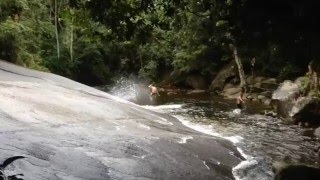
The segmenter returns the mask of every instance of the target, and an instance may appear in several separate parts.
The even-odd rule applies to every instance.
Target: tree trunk
[[[314,82],[313,74],[313,70],[311,64],[309,64],[308,67],[308,71],[309,85],[309,89],[312,90],[313,90]]]
[[[72,63],[73,61],[73,42],[74,36],[73,38],[74,34],[74,29],[73,25],[74,17],[72,17],[71,24],[71,28],[70,32],[71,30],[70,39],[70,45],[69,49],[70,53],[69,51],[70,55],[70,59]]]
[[[55,5],[54,3],[55,9],[55,18],[54,16],[55,20],[55,30],[56,40],[57,54],[59,60],[60,57],[60,45],[59,41],[58,28],[58,17],[59,19],[58,14],[57,0],[54,1]]]
[[[140,64],[140,69],[144,68],[143,67],[143,63],[142,59],[141,54],[139,54]]]
[[[319,73],[317,72],[315,72],[315,90],[316,96],[318,96],[319,88]]]
[[[240,80],[240,86],[241,88],[245,88],[246,84],[245,76],[241,60],[238,55],[237,47],[233,47],[233,52],[236,63],[238,67],[239,74]]]

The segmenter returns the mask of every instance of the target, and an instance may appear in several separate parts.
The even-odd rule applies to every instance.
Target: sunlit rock
[[[295,103],[296,98],[299,92],[299,86],[296,84],[290,81],[284,81],[279,87],[272,95],[272,99],[277,101],[277,110],[278,116],[285,118],[291,118],[290,113]]]
[[[30,70],[0,61],[0,162],[14,156],[24,156],[25,158],[12,163],[10,168],[4,171],[4,175],[17,174],[23,174],[25,179],[165,179],[232,179],[232,170],[243,158],[232,143],[223,139],[202,134],[185,126],[179,121],[171,116],[154,112],[120,98],[56,75]],[[182,143],[178,143],[186,137],[192,137]]]
[[[301,84],[299,78],[294,83],[290,81],[285,81],[273,94],[272,98],[277,101],[277,112],[279,116],[285,118],[293,120],[296,124],[300,124],[304,126],[315,125],[320,124],[320,102],[319,98],[309,97],[300,97],[300,90]]]

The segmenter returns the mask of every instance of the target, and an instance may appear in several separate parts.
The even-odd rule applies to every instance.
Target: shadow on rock
[[[18,174],[7,176],[5,175],[4,170],[5,168],[16,160],[21,159],[26,157],[22,156],[15,156],[11,157],[5,160],[0,166],[0,180],[24,180],[18,176],[23,176],[23,174]]]
[[[279,162],[273,164],[273,170],[275,174],[274,180],[316,180],[320,179],[320,169],[303,165],[291,165],[283,163],[279,163]]]

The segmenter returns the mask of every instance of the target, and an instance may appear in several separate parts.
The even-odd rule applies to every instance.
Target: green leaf
[[[226,4],[230,6],[231,5],[233,4],[233,1],[231,0],[226,0]]]
[[[220,20],[216,22],[216,25],[217,27],[225,25],[229,22],[224,20]]]

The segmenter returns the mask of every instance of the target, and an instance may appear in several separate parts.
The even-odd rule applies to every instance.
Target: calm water
[[[189,126],[200,131],[213,135],[225,137],[233,141],[235,145],[241,149],[247,157],[247,161],[243,163],[234,169],[234,174],[237,179],[258,180],[273,179],[273,174],[271,168],[272,163],[276,161],[284,161],[292,163],[301,163],[318,167],[319,160],[317,154],[312,150],[318,145],[320,141],[316,138],[312,136],[312,129],[305,129],[276,118],[267,117],[259,114],[266,108],[258,103],[247,102],[243,111],[239,114],[233,113],[235,106],[235,101],[226,99],[208,94],[189,95],[185,93],[179,95],[169,96],[163,94],[156,99],[150,99],[146,90],[139,93],[131,89],[130,92],[135,92],[136,94],[125,93],[129,98],[136,97],[133,99],[129,99],[147,108],[157,111],[167,113],[176,117]]]

